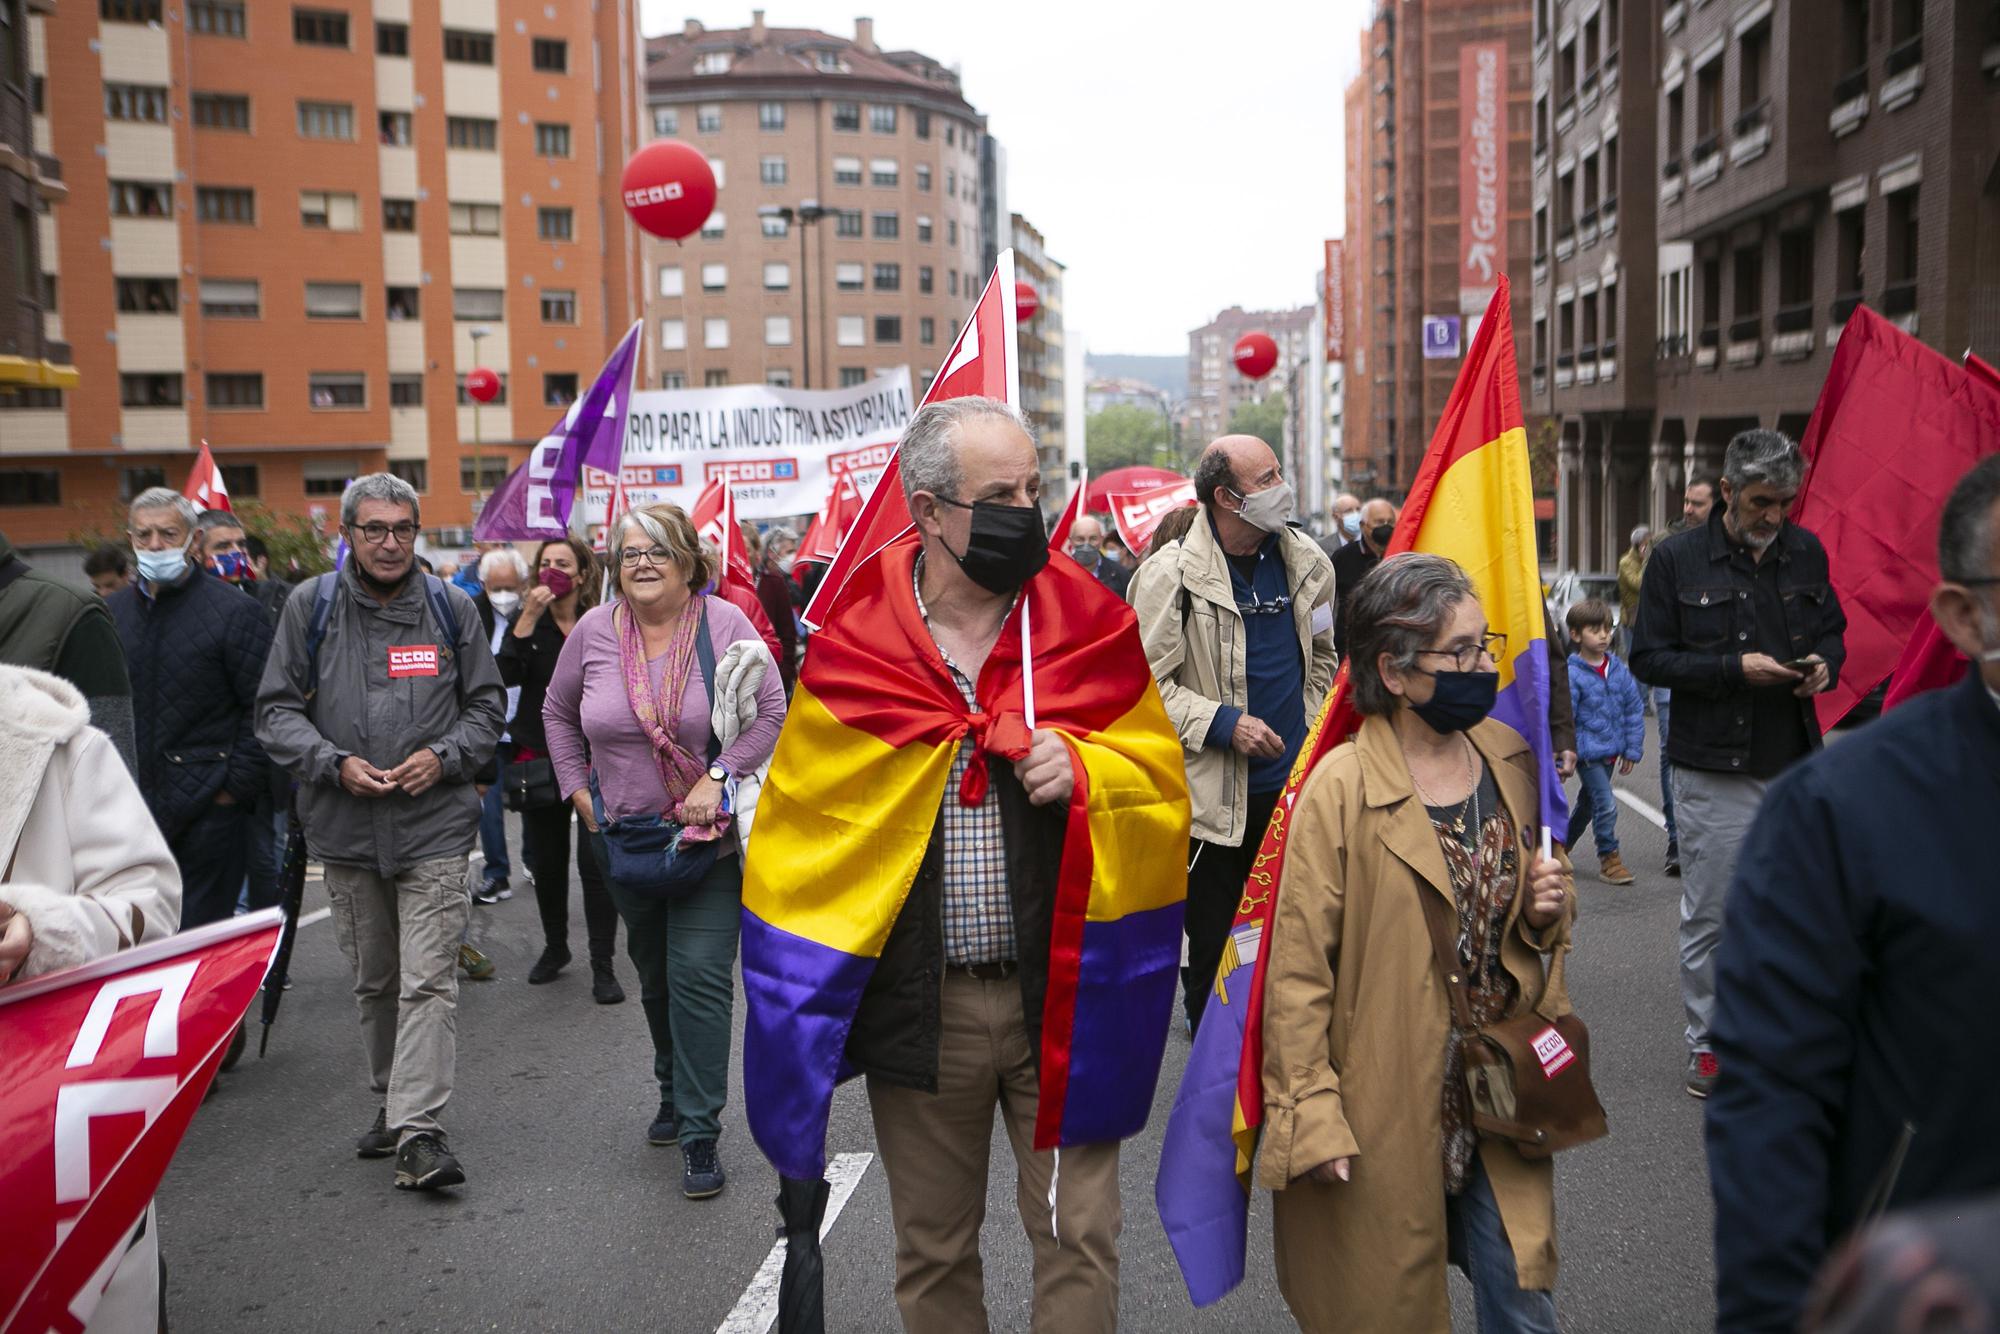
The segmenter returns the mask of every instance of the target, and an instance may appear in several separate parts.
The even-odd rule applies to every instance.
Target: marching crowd
[[[1104,587],[1101,615],[1128,617],[1183,753],[1190,814],[1182,996],[1187,1030],[1201,1025],[1259,843],[1340,666],[1362,725],[1298,791],[1263,1000],[1265,1131],[1255,1177],[1274,1194],[1276,1272],[1293,1315],[1308,1330],[1447,1329],[1446,1264],[1472,1279],[1482,1330],[1555,1330],[1557,1263],[1553,1161],[1485,1130],[1468,1090],[1468,1049],[1482,1028],[1533,1013],[1555,1024],[1571,1013],[1563,972],[1578,920],[1570,858],[1589,831],[1603,882],[1627,886],[1612,780],[1645,760],[1647,710],[1657,719],[1670,874],[1680,876],[1686,1092],[1705,1100],[1722,1329],[1795,1329],[1833,1244],[1877,1212],[2000,1192],[2000,1151],[1989,1125],[2000,1069],[1982,1054],[1986,943],[2000,936],[2000,901],[1983,823],[2000,811],[2000,457],[1971,469],[1942,512],[1933,616],[1971,663],[1968,676],[1825,748],[1814,701],[1840,678],[1845,620],[1820,539],[1787,518],[1804,470],[1792,440],[1755,429],[1730,441],[1722,476],[1691,483],[1676,532],[1634,535],[1617,606],[1586,598],[1548,636],[1553,745],[1543,754],[1491,714],[1509,652],[1464,570],[1440,555],[1389,554],[1398,514],[1389,500],[1340,497],[1325,540],[1305,533],[1271,447],[1249,435],[1213,441],[1192,473],[1196,499],[1130,555],[1094,518],[1077,519],[1066,551]],[[0,983],[277,902],[289,819],[299,820],[353,975],[369,1085],[358,1155],[393,1159],[396,1187],[431,1191],[467,1179],[443,1126],[454,1083],[459,974],[493,974],[465,940],[470,913],[531,881],[545,942],[525,981],[542,985],[572,964],[570,867],[578,880],[594,1001],[626,1000],[613,963],[621,928],[654,1056],[650,1142],[680,1147],[687,1196],[718,1194],[745,850],[803,654],[796,616],[813,575],[782,528],[753,547],[755,589],[741,588],[677,506],[643,506],[614,525],[602,556],[572,538],[486,551],[461,585],[423,565],[419,495],[393,475],[353,481],[339,507],[346,565],[290,587],[236,518],[155,488],[130,503],[129,550],[101,550],[86,567],[101,601],[34,572],[0,537],[0,937]],[[846,1064],[864,1076],[896,1225],[896,1300],[909,1330],[984,1329],[979,1241],[994,1111],[1002,1112],[1020,1173],[1019,1212],[1034,1245],[1036,1330],[1110,1330],[1118,1310],[1118,1143],[1034,1149],[1036,1070],[1063,810],[1076,780],[1061,736],[1038,729],[1012,763],[988,766],[975,737],[962,740],[925,860],[853,1022]],[[963,398],[922,408],[901,443],[901,475],[923,551],[896,600],[936,651],[902,669],[942,671],[968,703],[1024,587],[1050,559],[1031,432],[1004,404]],[[1547,766],[1580,779],[1567,836],[1543,853],[1538,778]],[[506,811],[519,813],[519,862],[508,856]]]

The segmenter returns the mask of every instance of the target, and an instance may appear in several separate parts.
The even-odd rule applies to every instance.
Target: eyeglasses
[[[1276,616],[1289,613],[1292,605],[1292,600],[1289,595],[1281,594],[1267,601],[1259,599],[1248,604],[1238,603],[1238,610],[1244,617],[1264,615]]]
[[[1443,656],[1453,658],[1457,671],[1470,672],[1477,669],[1482,656],[1491,656],[1496,662],[1504,657],[1507,640],[1505,633],[1488,632],[1475,644],[1467,645],[1454,649],[1430,650],[1417,650],[1416,656]]]
[[[186,541],[188,536],[187,530],[175,527],[161,527],[157,528],[128,528],[127,535],[136,547],[156,539],[170,547],[177,547]]]
[[[656,567],[666,566],[673,561],[673,552],[657,547],[647,548],[623,548],[620,553],[620,562],[623,567],[629,569],[638,567],[642,561]]]
[[[418,531],[417,523],[407,521],[391,525],[376,523],[350,526],[350,531],[360,536],[370,546],[382,546],[392,535],[399,545],[408,546],[413,544]]]

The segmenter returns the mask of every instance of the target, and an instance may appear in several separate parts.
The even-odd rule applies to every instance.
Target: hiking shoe
[[[1631,885],[1637,877],[1626,867],[1617,851],[1602,855],[1600,859],[1600,879],[1605,883],[1613,885]]]
[[[658,1146],[675,1145],[679,1143],[679,1136],[676,1110],[671,1100],[663,1100],[654,1119],[647,1129],[647,1143]]]
[[[485,880],[473,894],[474,902],[484,905],[490,905],[500,901],[510,899],[513,895],[507,878],[504,877],[492,880]]]
[[[370,1159],[390,1156],[396,1153],[398,1135],[388,1128],[386,1120],[386,1107],[379,1108],[371,1128],[356,1141],[357,1156]]]
[[[627,998],[617,979],[612,963],[608,960],[593,960],[591,965],[593,977],[592,994],[594,1001],[602,1006],[621,1003]]]
[[[469,980],[480,981],[489,980],[495,975],[496,969],[492,960],[477,949],[465,943],[458,945],[458,965],[465,970]]]
[[[687,1198],[696,1200],[710,1198],[721,1193],[725,1184],[725,1175],[717,1154],[716,1141],[712,1139],[690,1141],[683,1145],[684,1159],[683,1193]]]
[[[555,979],[564,967],[571,962],[572,955],[566,946],[548,945],[544,950],[527,975],[529,985],[543,985]]]
[[[459,1163],[449,1151],[442,1136],[425,1132],[413,1135],[397,1151],[395,1187],[402,1190],[431,1190],[463,1184],[465,1175]]]
[[[1719,1077],[1719,1065],[1713,1053],[1708,1051],[1697,1051],[1690,1056],[1685,1088],[1688,1094],[1698,1099],[1708,1099]]]

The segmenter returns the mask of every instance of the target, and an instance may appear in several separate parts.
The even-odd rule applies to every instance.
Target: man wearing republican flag
[[[921,408],[899,446],[900,484],[916,531],[857,568],[810,648],[764,794],[744,887],[745,1089],[752,1130],[765,1154],[789,1181],[818,1179],[834,1082],[864,1073],[898,1238],[896,1300],[909,1331],[986,1329],[979,1250],[994,1109],[1001,1108],[1018,1166],[1018,1205],[1035,1254],[1035,1331],[1112,1331],[1118,1318],[1119,1141],[1144,1126],[1161,1060],[1178,962],[1188,810],[1179,743],[1154,686],[1130,611],[1072,561],[1051,558],[1039,503],[1039,467],[1030,429],[1014,408],[993,398],[957,397]]]

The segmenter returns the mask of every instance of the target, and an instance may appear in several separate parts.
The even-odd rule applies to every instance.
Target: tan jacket
[[[1192,811],[1192,837],[1221,845],[1240,846],[1245,836],[1248,758],[1232,746],[1206,747],[1206,737],[1219,705],[1248,706],[1247,661],[1243,622],[1235,602],[1227,561],[1204,510],[1183,540],[1149,557],[1135,574],[1129,590],[1147,656],[1169,716],[1183,742]],[[1286,528],[1280,538],[1292,600],[1292,611],[1305,665],[1305,709],[1309,721],[1317,715],[1335,672],[1332,565],[1318,544],[1297,529]]]
[[[1276,1267],[1281,1291],[1305,1331],[1450,1331],[1440,1107],[1449,1014],[1418,895],[1451,892],[1444,858],[1390,722],[1370,717],[1354,741],[1329,753],[1300,791],[1269,944],[1264,1015],[1264,1129],[1257,1176],[1274,1197]],[[1520,1013],[1532,1006],[1550,1018],[1570,1010],[1566,993],[1548,993],[1540,950],[1569,943],[1569,921],[1532,933],[1520,918],[1539,820],[1534,759],[1518,733],[1490,719],[1471,731],[1522,837],[1521,875],[1501,963],[1520,985]],[[1554,1288],[1557,1266],[1551,1162],[1528,1162],[1501,1140],[1482,1139],[1480,1150],[1525,1288]],[[1351,1181],[1330,1186],[1296,1179],[1320,1163],[1351,1156]]]

